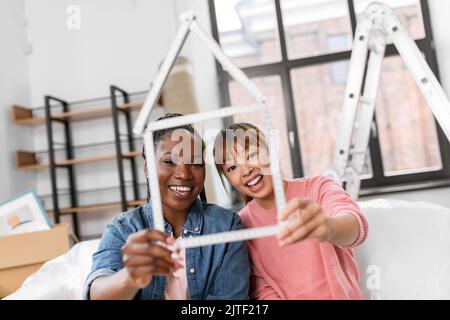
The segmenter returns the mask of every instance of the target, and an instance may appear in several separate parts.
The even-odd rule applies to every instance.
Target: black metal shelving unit
[[[126,192],[125,171],[125,160],[129,163],[132,178],[133,200],[140,201],[139,186],[136,161],[135,157],[123,157],[122,142],[121,136],[126,137],[129,152],[136,151],[135,146],[132,129],[132,124],[131,111],[128,109],[124,109],[118,108],[118,99],[122,98],[124,104],[129,103],[130,101],[129,93],[117,86],[111,85],[110,88],[110,94],[112,113],[114,133],[117,158],[117,162],[121,201],[122,211],[127,211],[129,206]],[[123,116],[126,128],[126,133],[120,133],[120,121],[121,115]]]
[[[73,145],[70,121],[69,119],[56,119],[52,117],[52,102],[55,102],[61,106],[63,112],[70,112],[70,107],[67,101],[47,95],[45,98],[45,121],[47,132],[49,166],[51,185],[53,206],[54,218],[56,224],[60,223],[60,218],[61,214],[59,202],[57,179],[57,169],[62,168],[67,170],[69,184],[70,204],[73,208],[78,206],[78,199],[74,166],[73,164],[66,164],[62,166],[56,164],[55,157],[55,150],[54,146],[57,142],[54,141],[53,122],[61,123],[63,127],[65,142],[61,143],[65,146],[65,154],[66,160],[74,159]],[[79,221],[76,213],[71,213],[74,234],[79,238]]]
[[[45,122],[47,135],[49,168],[54,219],[56,224],[60,223],[63,210],[67,210],[63,214],[70,214],[72,220],[74,235],[80,239],[80,226],[76,208],[80,209],[78,194],[84,191],[77,189],[75,166],[78,162],[69,160],[76,160],[74,150],[83,147],[94,147],[109,144],[114,144],[117,161],[120,195],[120,206],[122,211],[126,211],[130,206],[135,206],[140,199],[137,163],[135,156],[131,155],[124,156],[124,152],[134,152],[137,138],[132,135],[132,108],[120,107],[130,102],[130,96],[135,95],[129,93],[124,90],[112,85],[110,89],[111,114],[113,122],[114,140],[104,143],[97,143],[81,146],[74,146],[72,138],[71,117],[61,117],[61,113],[70,113],[70,105],[81,104],[77,102],[70,103],[64,100],[49,95],[45,96]],[[59,169],[65,169],[68,176],[68,187],[58,188],[58,175],[62,173]],[[61,208],[60,197],[69,195],[69,204],[73,211]],[[62,125],[64,142],[55,141],[55,130],[59,129],[56,124]],[[125,181],[126,162],[128,162],[131,173],[131,180]],[[133,195],[132,199],[127,199],[127,189],[131,186]],[[120,129],[123,120],[127,131],[121,134]],[[56,160],[56,153],[63,154],[65,158]],[[83,100],[83,103],[95,101],[100,99]],[[89,191],[95,192],[96,188]],[[122,144],[127,145],[124,149]]]

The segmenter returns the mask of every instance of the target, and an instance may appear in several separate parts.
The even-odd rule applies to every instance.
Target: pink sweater
[[[337,246],[327,242],[320,243],[313,240],[307,240],[283,247],[279,246],[276,237],[256,239],[247,242],[252,265],[250,297],[254,299],[365,299],[358,285],[359,273],[352,248],[360,244],[365,240],[368,230],[368,225],[358,206],[341,187],[329,178],[319,176],[317,177],[297,179],[289,181],[286,195],[287,201],[295,196],[309,199],[320,205],[323,213],[329,216],[334,216],[346,213],[354,215],[359,222],[360,232],[356,241],[348,248]],[[263,209],[253,200],[241,210],[240,215],[243,224],[248,228],[277,224],[277,214],[275,209]]]

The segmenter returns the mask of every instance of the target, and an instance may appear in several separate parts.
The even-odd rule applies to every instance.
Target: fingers
[[[152,245],[151,243],[146,241],[147,242],[141,243],[132,243],[126,244],[122,247],[122,251],[121,249],[123,255],[146,255],[147,253],[150,249]]]
[[[316,229],[308,235],[308,239],[309,238],[319,241],[329,241],[330,237],[330,233],[328,228],[323,224],[319,226]]]
[[[127,268],[128,273],[134,280],[140,279],[144,280],[145,278],[149,278],[152,276],[154,268],[150,266],[141,266],[139,267]]]
[[[148,266],[152,264],[154,258],[153,257],[140,255],[141,256],[130,256],[125,254],[122,259],[125,267],[131,267]]]
[[[141,231],[131,234],[128,238],[126,242],[129,243],[141,243],[146,242],[148,241],[147,236],[148,230],[141,230]]]
[[[157,266],[151,265],[153,266],[147,266],[131,267],[126,269],[132,281],[133,284],[134,282],[137,286],[142,288],[147,286],[150,282],[153,275],[168,275],[174,271],[165,267]]]
[[[150,241],[157,241],[166,242],[166,240],[169,236],[169,235],[158,230],[154,229],[146,229],[138,232],[134,233],[128,237],[127,242],[127,244],[134,243],[144,243]]]
[[[155,243],[148,242],[144,243],[134,243],[128,244],[122,247],[122,256],[146,256],[158,258],[166,260],[167,262],[171,262],[173,260],[171,257],[172,252],[166,248],[162,247]]]
[[[133,243],[125,245],[122,249],[122,253],[124,265],[126,266],[130,265],[134,266],[139,265],[152,264],[155,259],[158,259],[164,261],[168,264],[172,265],[176,264],[178,259],[172,257],[172,251],[169,250],[155,243],[146,242],[148,243]]]
[[[320,207],[312,202],[309,202],[306,208],[301,211],[296,210],[297,218],[293,215],[287,226],[283,229],[279,235],[280,240],[287,237],[302,226],[306,224],[317,215],[321,212]]]
[[[294,197],[288,202],[279,215],[279,220],[282,221],[284,220],[293,213],[297,211],[299,209],[305,209],[308,205],[312,204],[312,200],[303,199],[296,197]]]
[[[184,265],[178,253],[170,249],[174,242],[174,238],[160,231],[151,229],[141,231],[134,234],[129,237],[126,243],[121,249],[123,262],[135,284],[148,284],[153,274],[168,275]]]
[[[166,238],[166,243],[169,245],[173,245],[175,242],[175,240],[173,236],[170,236]]]
[[[288,245],[305,239],[310,238],[317,240],[322,240],[326,233],[326,227],[324,226],[326,217],[322,214],[318,214],[314,218],[303,224],[298,225],[296,229],[285,236],[279,239],[280,246]]]
[[[168,261],[150,256],[124,256],[123,260],[124,266],[128,268],[146,266],[150,266],[159,267],[163,268],[170,269],[176,268],[178,263],[174,261]]]
[[[147,238],[147,240],[154,241],[160,241],[165,243],[167,238],[169,237],[169,235],[161,231],[154,229],[147,229],[145,235]]]

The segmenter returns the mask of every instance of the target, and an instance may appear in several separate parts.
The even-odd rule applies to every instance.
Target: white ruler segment
[[[239,230],[219,233],[189,238],[182,238],[176,241],[174,245],[176,249],[182,249],[198,247],[202,246],[219,244],[224,243],[248,240],[253,239],[267,237],[277,235],[282,229],[284,225],[283,224],[279,224],[270,226]]]
[[[239,69],[223,51],[217,42],[210,36],[200,27],[195,20],[190,26],[190,30],[199,37],[199,38],[210,50],[214,54],[215,58],[219,61],[225,71],[226,71],[230,74],[232,78],[242,85],[248,92],[248,93],[254,97],[256,101],[260,103],[265,103],[266,99],[261,92],[256,86],[245,74],[241,69]]]
[[[263,110],[263,106],[259,104],[247,106],[232,106],[221,108],[218,110],[210,111],[199,113],[191,114],[183,116],[165,119],[157,121],[151,122],[147,125],[147,130],[155,131],[170,128],[176,127],[203,121],[220,118],[228,117],[239,114],[244,114]]]
[[[154,228],[160,231],[165,232],[164,226],[164,222],[161,198],[160,193],[159,182],[157,171],[153,134],[152,130],[146,130],[144,134],[145,153],[146,157],[147,165],[147,171],[149,187],[151,196],[152,210],[152,214],[153,218]]]
[[[271,123],[270,115],[266,103],[262,103],[263,119],[263,123],[268,143],[268,147],[270,166],[275,197],[275,199],[278,215],[281,211],[285,206],[285,198],[283,184],[281,177],[281,174],[279,166],[279,162],[277,146],[272,128]]]

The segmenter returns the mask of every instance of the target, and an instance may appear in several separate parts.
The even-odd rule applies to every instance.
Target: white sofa
[[[378,199],[359,203],[369,222],[369,235],[365,243],[356,250],[356,256],[361,275],[360,285],[367,299],[450,299],[450,209],[429,203]],[[20,289],[4,299],[81,299],[83,282],[91,267],[91,256],[98,246],[98,239],[77,244],[66,254],[48,262],[26,280]]]

